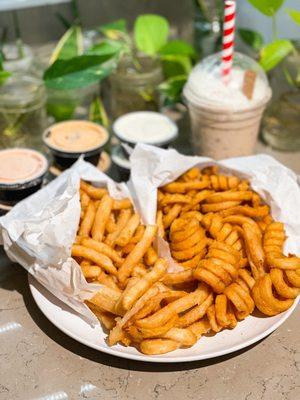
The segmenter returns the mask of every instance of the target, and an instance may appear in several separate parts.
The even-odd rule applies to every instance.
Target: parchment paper
[[[86,320],[93,324],[99,322],[82,301],[91,298],[101,285],[87,283],[77,262],[71,258],[71,247],[76,235],[80,214],[79,190],[80,178],[91,182],[100,187],[107,187],[111,196],[118,199],[130,196],[126,184],[117,184],[94,166],[80,159],[72,167],[39,191],[16,205],[8,214],[0,219],[0,243],[4,245],[4,249],[11,260],[20,264],[53,294],[83,316]]]
[[[219,165],[223,173],[232,174],[249,180],[253,189],[258,192],[265,201],[271,208],[271,213],[274,219],[283,222],[288,237],[285,244],[285,252],[300,255],[300,188],[297,175],[286,167],[268,155],[258,155],[229,159],[217,162],[209,158],[196,156],[185,156],[172,149],[167,150],[144,144],[138,144],[130,156],[131,166],[131,176],[129,185],[136,208],[143,218],[144,223],[154,223],[156,214],[157,188],[171,182],[192,167],[197,166],[201,168],[211,165]],[[163,251],[168,251],[165,247]]]

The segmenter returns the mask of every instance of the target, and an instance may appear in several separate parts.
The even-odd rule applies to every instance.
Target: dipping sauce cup
[[[114,133],[120,142],[128,144],[133,147],[138,143],[143,143],[165,148],[166,148],[178,137],[178,129],[176,124],[168,117],[158,112],[144,111],[139,111],[126,114],[118,118],[114,123],[112,128]]]
[[[111,156],[113,162],[117,167],[117,168],[121,181],[126,181],[129,179],[130,173],[130,162],[124,153],[124,151],[120,144],[118,145],[113,148]]]
[[[45,156],[41,153],[31,149],[23,148],[13,148],[0,151],[0,203],[10,206],[16,205],[16,203],[32,194],[41,188],[44,177],[48,169],[48,162]]]
[[[109,139],[109,134],[105,128],[95,123],[81,120],[71,120],[52,125],[43,133],[43,141],[53,156],[55,166],[62,170],[69,168],[82,154],[85,160],[97,166],[103,148]]]

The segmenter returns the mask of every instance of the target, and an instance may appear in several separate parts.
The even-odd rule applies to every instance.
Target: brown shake
[[[265,73],[255,61],[244,55],[235,53],[231,79],[227,84],[223,81],[221,71],[221,55],[219,53],[205,59],[194,68],[184,89],[184,94],[190,114],[192,130],[192,141],[195,153],[218,159],[249,155],[253,153],[259,130],[263,112],[271,96],[271,91]],[[251,98],[243,93],[243,88],[245,71],[254,71],[256,77]]]

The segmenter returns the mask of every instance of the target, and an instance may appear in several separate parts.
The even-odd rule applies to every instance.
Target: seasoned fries
[[[113,200],[108,194],[105,194],[102,198],[97,208],[97,209],[92,229],[92,238],[100,242],[101,242],[104,234],[105,227],[109,219],[114,201]]]
[[[234,329],[238,322],[253,313],[255,307],[265,315],[272,316],[289,309],[300,292],[300,258],[292,255],[285,256],[283,250],[285,235],[283,224],[272,220],[269,208],[251,188],[248,182],[237,177],[219,174],[217,167],[208,167],[202,170],[193,167],[176,180],[158,189],[156,225],[142,225],[140,217],[134,210],[130,199],[117,200],[112,198],[106,189],[94,187],[82,180],[80,188],[81,217],[75,243],[72,247],[72,255],[80,265],[83,274],[88,282],[102,283],[102,288],[86,303],[108,332],[108,344],[112,346],[118,343],[136,348],[146,355],[164,354],[177,349],[193,346],[202,336],[210,331],[216,333],[224,329]],[[168,270],[168,260],[161,258],[156,245],[157,236],[168,242],[171,256],[178,266],[178,270]]]
[[[83,208],[84,215],[82,220],[78,234],[78,236],[84,237],[88,237],[92,228],[94,222],[96,211],[94,202],[89,200],[89,202],[86,208]]]

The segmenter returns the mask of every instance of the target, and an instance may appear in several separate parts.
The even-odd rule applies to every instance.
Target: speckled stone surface
[[[111,400],[115,399],[150,400],[154,399],[165,400],[189,399],[198,400],[300,400],[300,337],[299,322],[300,308],[276,331],[261,342],[242,351],[220,358],[199,362],[176,364],[151,364],[121,359],[103,354],[78,343],[58,330],[44,317],[35,304],[29,291],[26,272],[19,266],[13,265],[1,252],[0,261],[0,400],[55,400],[92,399]],[[300,174],[300,154],[271,153]]]

